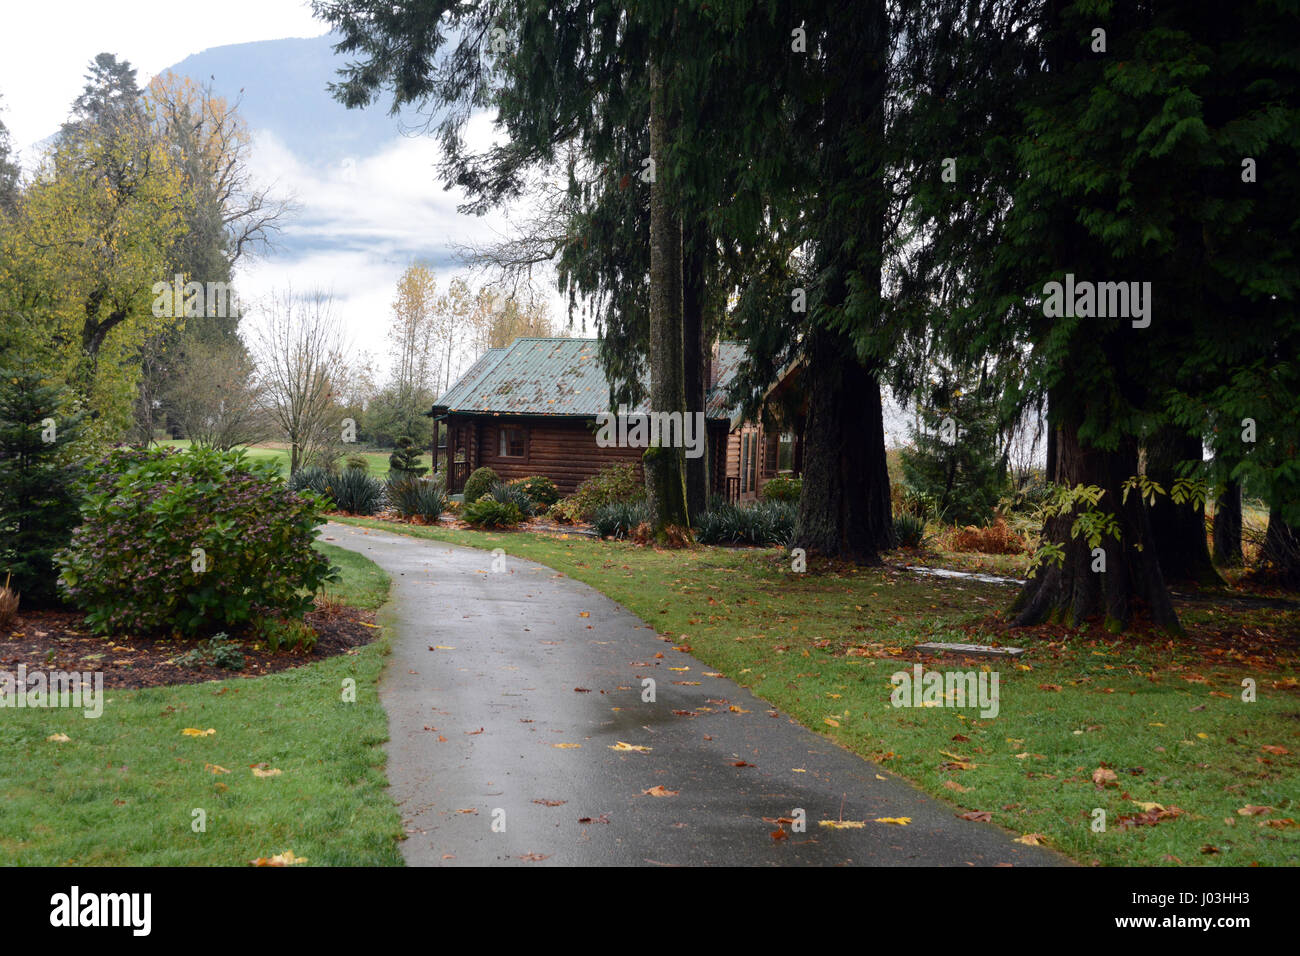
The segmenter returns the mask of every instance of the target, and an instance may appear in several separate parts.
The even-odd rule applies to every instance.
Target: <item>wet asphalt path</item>
[[[401,848],[409,865],[1055,865],[1066,861],[1046,850],[1017,844],[997,827],[958,820],[953,811],[871,764],[813,733],[665,641],[630,612],[583,584],[542,566],[506,555],[504,572],[493,572],[490,552],[331,523],[322,538],[368,556],[393,576],[392,600],[381,615],[394,647],[378,691],[389,716],[388,778],[408,836]],[[806,811],[807,831],[772,840],[777,818],[794,818],[796,807]],[[861,829],[830,829],[818,825],[824,820],[867,821]],[[643,677],[655,680],[655,702],[643,702]],[[878,817],[911,817],[907,826],[873,822]],[[650,748],[644,752],[609,749],[620,743]],[[660,787],[677,795],[658,797],[643,793]]]

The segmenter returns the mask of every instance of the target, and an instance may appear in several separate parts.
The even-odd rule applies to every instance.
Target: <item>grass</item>
[[[1221,632],[1214,645],[1129,640],[1065,628],[1024,632],[1022,664],[998,663],[1002,704],[997,718],[981,718],[977,708],[894,708],[890,675],[913,665],[906,649],[923,640],[971,640],[965,628],[1008,604],[1014,589],[966,580],[944,580],[877,568],[794,575],[780,550],[708,548],[661,552],[629,544],[523,533],[487,533],[344,518],[344,522],[485,549],[500,547],[594,586],[718,669],[810,727],[954,805],[954,812],[985,811],[1013,834],[1042,834],[1043,842],[1082,862],[1112,865],[1294,865],[1300,862],[1300,830],[1283,822],[1300,817],[1300,687],[1295,674],[1297,611],[1196,606],[1182,611],[1183,623],[1198,637]],[[1182,811],[1153,825],[1122,826],[1120,818],[1143,813],[1142,802]],[[964,671],[989,665],[957,659],[932,666]],[[1243,678],[1255,681],[1259,700],[1246,704],[1241,698]],[[1114,785],[1097,786],[1092,775],[1100,767],[1115,771]],[[1092,831],[1095,808],[1106,811],[1107,831]],[[1237,811],[1253,806],[1274,808],[1267,814],[1245,816]],[[1273,638],[1291,634],[1285,647]]]
[[[244,450],[250,459],[274,461],[278,466],[282,474],[288,476],[290,457],[289,450],[274,443],[244,447]],[[356,452],[364,457],[368,463],[368,472],[380,479],[386,479],[390,470],[389,463],[390,455],[386,452]],[[161,446],[188,449],[191,445],[190,440],[163,440],[157,444]],[[424,455],[419,460],[419,464],[427,468],[430,466],[430,456]]]
[[[102,717],[85,720],[80,711],[4,709],[0,719],[0,860],[17,865],[240,865],[289,850],[312,865],[400,865],[400,819],[388,795],[384,773],[386,718],[375,691],[387,645],[382,639],[357,651],[264,677],[130,691],[109,691]],[[388,577],[368,559],[329,545],[317,544],[344,572],[330,596],[364,607],[378,607],[387,596]],[[342,691],[345,680],[355,681],[355,703],[344,702]],[[250,767],[262,764],[281,773],[259,779]],[[216,731],[206,736],[184,736],[185,728]],[[206,830],[194,830],[202,810]],[[48,739],[66,733],[66,743]]]

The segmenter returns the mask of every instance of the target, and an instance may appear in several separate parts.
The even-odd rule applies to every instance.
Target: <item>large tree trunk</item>
[[[1291,588],[1300,587],[1300,534],[1288,523],[1282,517],[1276,504],[1271,504],[1268,523],[1263,550],[1263,556],[1270,566],[1279,576],[1282,584]]]
[[[650,66],[650,143],[654,177],[650,185],[650,336],[649,351],[651,412],[684,412],[686,404],[683,355],[682,268],[681,224],[678,205],[666,187],[667,165],[665,150],[670,133],[663,71],[656,61]],[[647,448],[644,459],[651,521],[656,538],[662,539],[669,526],[688,527],[683,448],[663,446]]]
[[[1061,423],[1058,431],[1056,471],[1051,480],[1064,486],[1088,485],[1101,487],[1105,492],[1097,508],[1115,513],[1121,538],[1107,537],[1100,542],[1105,571],[1092,569],[1101,566],[1085,538],[1070,536],[1076,511],[1050,518],[1044,529],[1044,540],[1062,546],[1065,555],[1062,563],[1045,562],[1023,588],[1012,608],[1015,625],[1033,625],[1048,621],[1077,625],[1100,616],[1109,630],[1122,631],[1139,617],[1148,617],[1156,626],[1181,634],[1156,554],[1147,510],[1137,493],[1129,493],[1127,503],[1121,503],[1124,481],[1137,473],[1138,456],[1135,442],[1113,452],[1080,446],[1075,423]]]
[[[687,415],[700,415],[699,440],[706,446],[703,454],[695,458],[686,457],[686,498],[689,518],[693,524],[707,507],[710,456],[707,449],[705,420],[708,383],[707,376],[709,354],[706,332],[705,300],[706,296],[705,282],[709,235],[706,227],[696,218],[695,224],[684,231],[683,280],[684,377]]]
[[[1242,488],[1240,482],[1228,480],[1221,490],[1216,502],[1213,524],[1214,561],[1220,566],[1229,567],[1240,567],[1243,562],[1242,543]]]
[[[845,335],[822,329],[813,332],[808,350],[810,395],[804,433],[807,449],[803,471],[803,488],[794,544],[808,552],[870,564],[880,564],[879,552],[894,547],[894,537],[884,442],[883,415],[878,377],[856,360],[854,347]]]
[[[1205,532],[1204,503],[1187,502],[1177,505],[1167,493],[1157,496],[1150,508],[1150,518],[1158,559],[1166,582],[1190,583],[1205,587],[1223,586],[1224,582],[1215,569],[1210,555]],[[1163,426],[1146,442],[1146,474],[1167,492],[1172,491],[1174,480],[1182,474],[1177,467],[1184,462],[1202,460],[1202,444],[1200,436],[1187,434],[1175,427]]]
[[[823,105],[825,128],[820,161],[825,184],[855,183],[859,205],[850,216],[834,201],[844,197],[838,190],[830,191],[828,204],[812,213],[818,220],[814,266],[822,286],[815,312],[830,318],[829,323],[815,324],[806,337],[808,404],[804,430],[803,486],[794,544],[812,553],[877,565],[880,552],[895,545],[886,460],[878,366],[864,366],[853,338],[843,327],[829,324],[842,317],[850,292],[850,275],[862,285],[853,290],[875,316],[881,308],[881,273],[888,199],[882,157],[875,149],[884,138],[885,65],[888,58],[888,17],[884,0],[870,0],[846,9],[846,16],[829,38],[829,55],[853,64],[858,74],[830,90]],[[862,155],[864,139],[873,152]]]

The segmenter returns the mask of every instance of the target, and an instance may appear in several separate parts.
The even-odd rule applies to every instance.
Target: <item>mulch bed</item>
[[[129,689],[195,683],[238,677],[257,677],[349,652],[374,640],[379,631],[373,626],[374,612],[333,604],[309,613],[306,620],[320,635],[311,653],[283,650],[273,654],[250,638],[240,641],[245,667],[236,671],[205,665],[186,667],[173,662],[188,651],[205,644],[205,639],[104,638],[91,635],[80,613],[60,611],[21,611],[6,629],[0,630],[0,669],[14,674],[21,663],[29,672],[57,670],[104,673],[104,687]]]

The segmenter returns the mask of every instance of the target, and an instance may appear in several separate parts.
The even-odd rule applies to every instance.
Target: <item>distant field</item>
[[[268,460],[276,462],[282,473],[287,475],[289,470],[289,450],[280,443],[264,443],[244,448],[249,457],[258,460]],[[357,453],[362,455],[367,460],[369,473],[381,479],[387,477],[389,470],[389,452],[362,451]],[[158,443],[159,445],[185,449],[191,445],[190,440],[166,440]],[[422,455],[418,464],[427,468],[430,464],[430,455]]]

